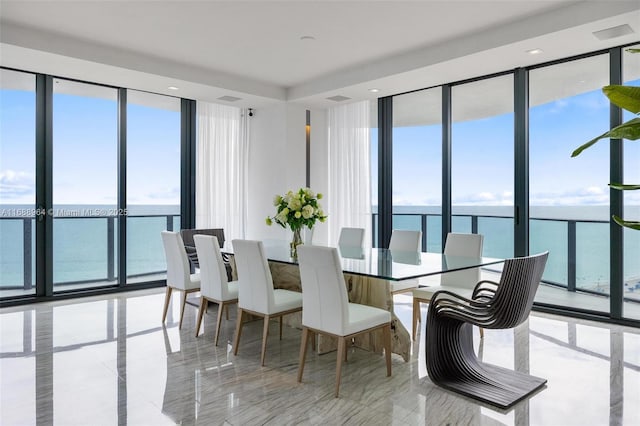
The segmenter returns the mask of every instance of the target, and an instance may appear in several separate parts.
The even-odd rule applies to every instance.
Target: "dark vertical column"
[[[623,228],[610,219],[610,317],[616,319],[621,319],[623,315],[623,291],[624,275],[623,263],[624,259],[623,246]],[[622,183],[624,179],[623,168],[623,141],[619,139],[610,139],[610,183]],[[610,84],[622,85],[622,48],[615,48],[610,50]],[[615,215],[623,218],[623,192],[615,189],[610,189],[610,217]],[[612,128],[622,124],[623,118],[621,108],[611,104],[610,109],[610,127]]]
[[[127,245],[127,168],[127,89],[120,88],[118,91],[118,200],[117,235],[118,266],[117,264],[119,286],[122,287],[126,286],[127,278],[127,270],[126,266],[127,260],[127,253],[126,249]]]
[[[452,189],[451,177],[452,159],[451,153],[452,151],[452,111],[451,104],[452,98],[450,85],[443,85],[442,88],[442,239],[441,241],[442,245],[441,249],[443,253],[447,235],[452,229],[451,219],[452,207],[451,193]]]
[[[577,247],[576,224],[576,220],[571,220],[567,222],[568,229],[567,230],[567,238],[568,242],[567,249],[568,249],[567,256],[568,261],[567,266],[567,290],[571,292],[576,292],[576,267]]]
[[[378,98],[378,166],[379,170],[378,177],[378,219],[379,217],[378,247],[387,249],[392,231],[392,130],[393,124],[392,97]]]
[[[311,129],[311,114],[310,110],[306,110],[306,123],[305,127],[306,143],[306,187],[310,188],[310,177],[311,155],[311,139],[310,135]]]
[[[181,104],[181,229],[189,229],[195,227],[195,210],[196,146],[196,100],[181,99]]]
[[[528,71],[522,67],[515,71],[514,78],[514,200],[514,256],[525,256],[529,255],[529,117],[528,113],[529,101],[528,97],[529,93]]]
[[[36,296],[51,296],[53,292],[53,250],[52,246],[53,226],[52,207],[52,158],[53,78],[39,73],[36,77],[36,167],[35,186],[36,204],[38,212],[36,216],[36,241],[35,245],[36,273]]]

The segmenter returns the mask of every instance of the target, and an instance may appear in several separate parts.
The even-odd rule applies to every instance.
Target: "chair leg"
[[[206,312],[208,304],[208,300],[205,297],[201,296],[200,304],[199,309],[197,321],[195,337],[197,338],[198,337],[202,321],[205,312]]]
[[[229,305],[225,305],[226,307],[226,319],[228,322],[229,318]]]
[[[312,349],[315,353],[316,349],[316,333],[310,331],[310,335],[312,347]]]
[[[338,398],[339,394],[339,390],[341,377],[342,361],[345,356],[346,350],[346,340],[342,337],[338,337],[337,359],[336,372],[336,380],[335,393],[335,397]]]
[[[282,336],[283,322],[283,316],[282,314],[279,318],[279,340],[282,340]]]
[[[165,323],[169,305],[173,288],[167,285],[165,295],[165,300],[162,317],[162,323]]]
[[[237,355],[238,351],[239,342],[242,330],[243,323],[243,316],[244,312],[242,309],[238,307],[237,318],[237,319],[234,342],[233,349],[234,347],[234,355]]]
[[[412,333],[412,338],[415,342],[416,339],[417,333],[417,324],[421,315],[420,314],[420,301],[417,297],[413,297],[413,312]]]
[[[386,361],[387,373],[387,377],[391,376],[391,328],[390,324],[383,327],[383,341]]]
[[[303,326],[302,334],[300,350],[299,363],[297,381],[301,384],[302,379],[307,350],[309,334],[310,334],[309,329]]]
[[[268,333],[269,325],[269,315],[265,315],[264,317],[263,324],[263,336],[261,354],[261,366],[265,366],[265,358],[267,342]]]
[[[216,324],[215,335],[214,345],[217,346],[220,331],[223,312],[225,310],[225,306],[224,302],[220,302],[218,308],[217,320]],[[227,308],[227,313],[228,311],[228,306]]]
[[[181,330],[182,325],[183,321],[184,311],[186,303],[187,296],[187,292],[186,291],[182,291],[182,298],[181,309],[179,326],[179,330]]]

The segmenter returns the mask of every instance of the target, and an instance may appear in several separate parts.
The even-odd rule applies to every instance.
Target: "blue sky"
[[[572,151],[585,142],[605,131],[609,124],[609,102],[599,89],[530,108],[530,204],[540,206],[607,205],[609,201],[609,144],[605,139],[576,158],[570,157]],[[454,122],[452,129],[452,196],[454,205],[513,205],[513,114],[503,114],[497,116],[463,122]],[[393,205],[438,205],[441,201],[441,133],[439,125],[394,128]],[[625,141],[625,182],[640,182],[640,143]],[[377,205],[376,172],[377,152],[372,152],[373,203]],[[640,204],[640,193],[626,191],[626,203]],[[372,139],[377,142],[377,129],[373,130]],[[373,142],[372,149],[377,150],[377,143]]]
[[[609,103],[599,89],[589,92],[534,107],[530,111],[530,181],[531,205],[606,205],[608,201],[608,143],[603,141],[576,158],[570,158],[571,151],[608,127]],[[116,104],[113,100],[56,94],[54,98],[54,204],[115,204],[117,191]],[[454,205],[513,205],[513,113],[453,124],[453,171],[452,180]],[[179,204],[180,120],[178,112],[136,105],[128,105],[128,203],[133,204]],[[2,90],[0,96],[0,204],[30,204],[34,201],[35,113],[33,92]],[[394,128],[394,177],[393,196],[395,205],[440,205],[441,169],[441,126],[414,126]],[[640,181],[640,144],[627,141],[625,145],[627,182]],[[377,149],[375,141],[372,145],[372,201],[377,205]],[[640,193],[626,193],[626,202],[640,204]],[[377,142],[377,132],[374,128],[371,138]]]
[[[117,110],[115,101],[101,98],[92,98],[61,94],[54,94],[53,173],[53,190],[54,204],[115,204],[117,195]],[[128,178],[127,195],[129,204],[179,204],[180,172],[180,112],[128,104],[127,167]],[[1,90],[0,95],[0,204],[30,204],[34,203],[35,135],[34,127],[35,119],[34,93],[25,91]]]

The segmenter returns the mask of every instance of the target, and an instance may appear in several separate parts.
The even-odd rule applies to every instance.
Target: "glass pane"
[[[127,278],[127,284],[161,279],[165,278],[166,265],[160,232],[164,230],[179,230],[180,200],[180,146],[181,140],[180,99],[172,97],[130,90],[127,93]]]
[[[452,229],[458,232],[476,232],[484,235],[484,255],[504,258],[513,256],[513,192],[514,148],[513,75],[508,75],[459,85],[452,88],[452,214],[457,215],[465,215],[471,217],[464,222],[453,220]]]
[[[35,293],[35,247],[34,243],[35,227],[35,117],[35,76],[31,74],[1,69],[0,74],[0,297],[9,297]]]
[[[609,299],[601,295],[609,295],[609,188],[609,144],[605,141],[595,145],[576,158],[571,158],[572,151],[583,143],[604,132],[609,126],[609,102],[600,89],[609,82],[609,55],[591,57],[532,70],[529,77],[530,81],[530,251],[534,253],[549,250],[549,260],[535,300],[543,303],[607,312],[609,311]]]
[[[624,228],[624,287],[623,291],[624,299],[623,315],[628,318],[640,320],[640,231]],[[640,184],[640,142],[624,141],[624,184]],[[626,48],[623,54],[623,80],[625,85],[640,86],[640,54],[627,52]],[[624,191],[624,220],[640,221],[640,191]],[[633,113],[624,110],[624,122],[634,118]],[[631,47],[638,49],[640,45]]]
[[[55,78],[53,92],[53,269],[54,291],[113,285],[117,283],[117,268],[115,264],[117,195],[117,91],[111,88]]]
[[[441,239],[441,235],[430,235],[439,230],[435,227],[431,229],[428,226],[427,214],[441,215],[442,147],[441,88],[434,88],[393,97],[393,176],[392,180],[393,190],[393,229],[420,230],[430,243],[423,250],[441,251],[441,247],[435,247],[434,242]]]

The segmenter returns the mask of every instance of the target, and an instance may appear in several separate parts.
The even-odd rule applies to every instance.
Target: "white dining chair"
[[[404,230],[393,230],[390,240],[389,249],[394,252],[420,253],[422,248],[422,231]],[[391,295],[408,292],[418,287],[418,280],[403,280],[401,281],[389,281]]]
[[[413,289],[413,317],[412,336],[415,341],[417,330],[417,323],[421,321],[420,308],[420,303],[429,303],[433,294],[437,291],[442,290],[446,290],[467,298],[471,298],[474,287],[480,280],[480,267],[445,273],[440,275],[440,281],[439,285],[431,285],[424,287]],[[449,233],[446,237],[444,255],[455,256],[474,257],[478,258],[482,256],[483,246],[483,235],[479,234],[455,233]],[[453,258],[447,262],[449,267],[455,266]],[[482,338],[484,333],[482,328],[479,329]]]
[[[195,244],[200,269],[201,289],[200,303],[195,336],[197,337],[199,333],[203,317],[207,309],[209,301],[218,304],[218,309],[214,343],[217,347],[223,312],[226,309],[228,320],[228,313],[229,305],[238,303],[238,281],[233,281],[229,282],[227,276],[226,270],[220,249],[218,240],[216,236],[202,235],[194,235],[193,240]]]
[[[383,334],[384,351],[386,360],[387,376],[391,375],[391,313],[379,308],[353,303],[349,303],[346,286],[339,256],[336,248],[316,246],[301,246],[298,250],[298,258],[301,278],[303,302],[302,321],[302,335],[298,373],[298,383],[302,380],[309,335],[317,333],[332,336],[338,339],[336,374],[335,397],[339,397],[342,363],[346,355],[346,342],[357,335],[381,330]]]
[[[239,289],[237,322],[234,340],[234,355],[237,355],[243,324],[243,317],[246,312],[263,318],[263,336],[261,354],[261,365],[264,366],[269,324],[270,318],[280,318],[280,339],[282,339],[282,316],[302,310],[302,293],[281,289],[274,289],[272,277],[262,242],[261,241],[241,240],[237,239],[232,241],[236,266],[238,275],[238,285]]]
[[[363,228],[343,227],[340,232],[338,243],[338,247],[344,247],[359,248],[363,247],[364,241],[364,235],[365,231]]]
[[[190,266],[183,241],[179,233],[175,232],[163,231],[161,233],[167,264],[167,272],[166,279],[167,285],[162,320],[163,324],[165,322],[170,301],[173,289],[182,293],[181,311],[180,315],[179,330],[182,326],[185,306],[188,293],[196,292],[200,290],[200,273],[190,274]]]

